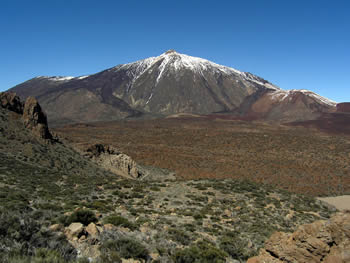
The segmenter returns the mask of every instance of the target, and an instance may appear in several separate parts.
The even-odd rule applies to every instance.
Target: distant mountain
[[[157,57],[153,57],[127,64],[120,65],[92,75],[77,77],[38,77],[27,81],[14,87],[10,90],[22,97],[35,96],[39,101],[47,113],[49,121],[59,123],[115,120],[130,117],[150,116],[157,117],[181,113],[205,114],[224,113],[281,121],[295,121],[315,119],[322,113],[335,111],[337,104],[309,91],[285,91],[260,77],[228,67],[216,64],[207,60],[178,53],[172,49]]]

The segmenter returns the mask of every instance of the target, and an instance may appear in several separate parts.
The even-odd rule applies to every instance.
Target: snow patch
[[[148,104],[153,96],[153,94],[152,92],[146,103],[146,106]]]
[[[84,75],[86,76],[82,76],[75,78],[79,80],[84,79],[90,76],[91,75]]]

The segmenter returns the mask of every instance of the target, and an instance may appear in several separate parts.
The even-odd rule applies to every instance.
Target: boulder
[[[99,236],[100,232],[96,225],[94,223],[90,223],[85,229],[85,230],[88,234],[90,236],[95,238]]]
[[[58,224],[54,224],[50,226],[49,229],[50,231],[57,232],[61,231],[64,227],[62,226],[64,225]]]
[[[80,238],[84,233],[84,227],[82,223],[74,222],[76,223],[71,223],[65,230],[65,234],[68,240],[75,240]]]

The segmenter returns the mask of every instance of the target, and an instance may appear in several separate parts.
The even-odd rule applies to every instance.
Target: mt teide
[[[127,64],[119,65],[96,74],[79,77],[37,77],[18,85],[11,89],[21,97],[36,96],[47,113],[49,121],[55,123],[62,123],[104,121],[115,120],[130,117],[153,116],[158,117],[181,113],[207,114],[218,113],[228,113],[242,117],[259,118],[278,121],[300,121],[314,119],[324,112],[331,112],[335,110],[336,103],[323,98],[312,92],[303,90],[284,91],[267,81],[250,73],[242,72],[235,69],[216,64],[207,60],[178,53],[172,49],[157,57],[153,57]]]

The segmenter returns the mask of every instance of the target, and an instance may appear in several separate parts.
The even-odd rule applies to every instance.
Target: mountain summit
[[[77,77],[36,77],[11,89],[22,97],[35,96],[43,106],[47,113],[49,120],[56,123],[102,121],[113,120],[139,116],[165,116],[180,113],[208,114],[217,113],[229,113],[242,116],[250,116],[257,118],[292,120],[312,119],[321,112],[334,110],[336,104],[311,92],[288,92],[259,77],[247,72],[242,72],[233,68],[223,66],[201,58],[194,57],[179,53],[174,50],[169,50],[157,57],[152,57],[131,63],[119,65],[93,75]]]

